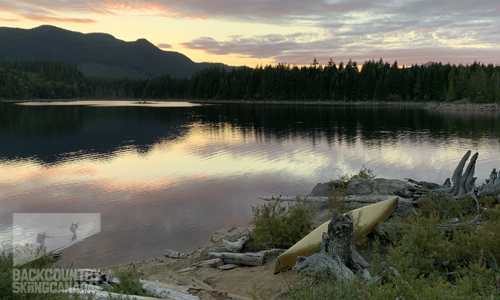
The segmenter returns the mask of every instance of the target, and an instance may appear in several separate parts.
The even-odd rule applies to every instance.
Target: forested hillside
[[[323,67],[315,61],[309,66],[298,67],[283,64],[263,66],[255,68],[236,68],[231,70],[215,67],[204,69],[197,72],[189,79],[182,79],[163,76],[147,79],[119,79],[84,76],[73,63],[42,61],[1,62],[0,67],[0,99],[71,99],[75,98],[126,99],[142,98],[147,99],[264,100],[337,101],[451,101],[462,99],[469,99],[474,102],[500,102],[500,66],[486,65],[475,62],[470,65],[433,64],[428,66],[399,67],[397,63],[389,64],[380,59],[367,61],[360,67],[353,61],[336,64],[332,61]]]
[[[79,70],[89,76],[96,76],[120,78],[150,78],[158,76],[167,75],[177,78],[189,78],[197,71],[210,66],[228,67],[222,64],[206,63],[196,63],[183,54],[173,51],[163,51],[145,39],[140,39],[130,42],[117,39],[111,35],[102,33],[91,33],[85,34],[47,25],[43,25],[32,29],[27,29],[0,27],[0,61],[37,60],[51,60],[69,62],[76,64]]]

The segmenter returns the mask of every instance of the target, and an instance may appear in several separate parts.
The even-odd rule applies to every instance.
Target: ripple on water
[[[380,177],[402,179],[407,177],[441,183],[451,175],[458,162],[468,149],[480,152],[476,170],[478,181],[488,176],[494,166],[500,167],[499,152],[499,138],[491,126],[492,120],[482,123],[482,119],[464,119],[463,115],[430,115],[420,112],[405,112],[405,117],[385,113],[391,109],[379,110],[376,121],[369,110],[350,109],[354,114],[343,115],[338,108],[306,108],[293,111],[293,115],[283,113],[283,119],[268,119],[260,107],[228,106],[196,107],[185,111],[149,108],[119,110],[110,108],[74,107],[70,111],[76,120],[67,120],[71,125],[70,134],[61,135],[49,131],[56,125],[46,126],[45,139],[37,148],[27,131],[20,128],[5,129],[26,142],[18,145],[31,145],[38,156],[31,158],[8,158],[0,161],[0,219],[9,217],[15,212],[101,213],[102,231],[65,249],[62,264],[73,262],[79,267],[100,267],[162,256],[164,250],[191,251],[209,242],[210,235],[220,228],[247,224],[252,216],[251,206],[262,204],[258,197],[272,195],[305,195],[319,182],[334,180],[346,173],[355,173],[364,165]],[[45,153],[45,149],[57,149],[62,146],[60,138],[70,146],[76,144],[82,147],[65,147],[62,154]],[[25,113],[43,114],[43,109],[36,111],[18,106]],[[94,145],[96,133],[105,137]],[[48,155],[59,160],[43,160]],[[464,126],[473,120],[474,126]],[[117,140],[112,138],[127,132]],[[10,157],[0,152],[0,157]],[[235,115],[224,115],[228,111]],[[86,137],[85,143],[78,142]]]

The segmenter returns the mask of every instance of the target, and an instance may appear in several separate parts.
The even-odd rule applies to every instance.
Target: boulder
[[[394,195],[395,190],[402,190],[406,187],[412,187],[402,180],[392,179],[377,178],[372,180],[364,178],[356,178],[349,181],[347,188],[346,195],[350,196],[353,195]]]
[[[333,187],[345,187],[345,183],[343,181],[339,180],[334,180],[336,181],[332,181],[323,183],[317,183],[316,185],[308,196],[311,197],[326,197],[330,196],[333,192]]]

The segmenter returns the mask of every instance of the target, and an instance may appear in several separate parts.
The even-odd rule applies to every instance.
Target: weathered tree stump
[[[369,280],[370,276],[367,270],[369,266],[368,262],[357,252],[354,242],[354,225],[352,219],[347,215],[341,214],[333,217],[328,227],[328,233],[323,233],[322,240],[322,248],[320,252],[309,257],[301,256],[297,257],[297,264],[291,269],[301,271],[313,276],[324,275],[334,275],[340,281],[346,281],[353,277],[355,272],[361,271],[364,277]]]
[[[479,189],[478,194],[479,196],[488,195],[499,195],[500,193],[500,179],[496,170],[496,168],[494,168],[491,173],[488,180],[486,180],[486,183],[482,185]]]
[[[474,177],[475,168],[479,153],[476,152],[471,158],[471,151],[469,150],[462,158],[455,169],[451,178],[452,186],[448,177],[444,185],[440,185],[433,183],[422,181],[417,181],[410,179],[405,179],[419,188],[412,191],[405,190],[398,193],[399,196],[404,197],[413,197],[425,194],[430,190],[431,192],[450,193],[457,198],[475,193],[479,196],[490,195],[496,196],[500,194],[500,180],[498,177],[498,172],[494,168],[490,175],[490,176],[482,186],[478,187],[475,184],[477,177]],[[470,159],[470,160],[464,172],[465,163]]]

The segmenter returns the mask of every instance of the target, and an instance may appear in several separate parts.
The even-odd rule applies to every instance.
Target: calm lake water
[[[403,106],[328,106],[244,104],[197,105],[186,103],[136,104],[132,102],[86,102],[78,103],[42,103],[26,105],[0,102],[0,239],[5,250],[12,244],[13,232],[16,243],[36,243],[36,236],[41,230],[56,238],[46,240],[48,245],[64,235],[68,242],[60,266],[73,262],[75,267],[101,267],[163,256],[163,250],[190,251],[208,244],[210,236],[218,229],[231,226],[246,226],[252,218],[251,207],[262,203],[258,196],[277,195],[306,195],[317,183],[337,179],[341,174],[357,172],[364,164],[379,177],[402,179],[407,177],[441,183],[451,175],[459,160],[469,149],[480,153],[476,169],[477,183],[482,183],[494,167],[500,167],[500,124],[498,112],[431,111]],[[79,222],[79,237],[70,243],[70,224]]]

